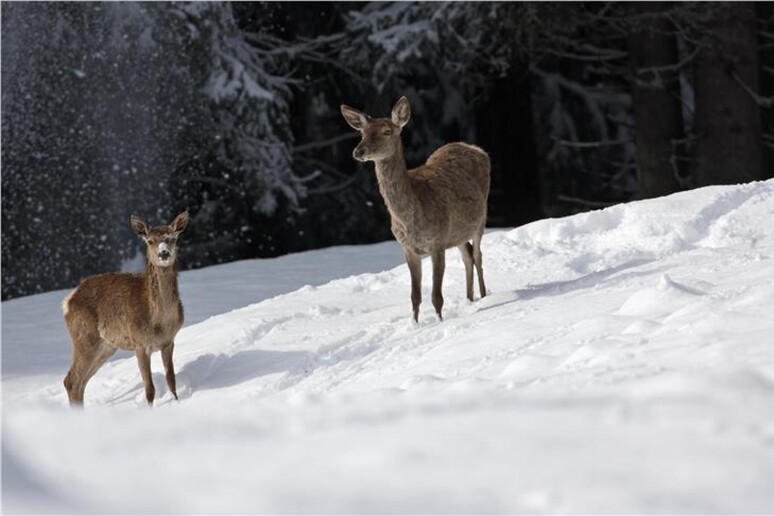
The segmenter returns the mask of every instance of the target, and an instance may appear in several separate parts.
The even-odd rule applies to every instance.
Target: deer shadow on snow
[[[279,373],[292,373],[309,369],[310,360],[309,353],[300,351],[245,350],[231,355],[207,353],[185,364],[178,374],[181,384],[187,386],[188,398],[194,392],[235,386],[262,377]]]
[[[647,270],[623,272],[628,270],[646,265],[655,262],[656,258],[638,258],[610,268],[586,274],[574,279],[533,285],[528,285],[524,288],[515,290],[510,292],[511,296],[508,300],[485,307],[478,311],[488,310],[516,302],[529,300],[540,297],[549,297],[562,295],[579,290],[593,288],[613,282],[618,283],[636,277],[651,275],[657,272],[667,270],[669,266],[663,266]]]

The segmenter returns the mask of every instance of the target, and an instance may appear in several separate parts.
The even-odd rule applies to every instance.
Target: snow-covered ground
[[[395,243],[315,251],[272,260],[244,262],[181,274],[181,287],[189,322],[177,337],[178,403],[166,391],[159,356],[153,359],[157,407],[146,409],[135,357],[124,352],[104,366],[87,386],[85,411],[69,410],[61,380],[69,364],[69,346],[59,308],[62,291],[2,303],[3,429],[3,512],[154,513],[387,513],[770,513],[774,505],[774,180],[738,186],[712,187],[486,234],[482,245],[489,296],[472,304],[464,299],[464,271],[455,249],[447,259],[444,321],[436,321],[429,299],[429,263],[425,263],[424,298],[419,324],[411,322],[408,273]]]

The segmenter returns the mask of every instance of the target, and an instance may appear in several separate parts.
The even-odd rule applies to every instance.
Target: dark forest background
[[[488,226],[507,227],[711,184],[744,182],[771,177],[774,167],[774,5],[767,3],[466,3],[60,3],[2,3],[2,299],[72,286],[88,274],[136,268],[141,248],[127,221],[132,213],[160,225],[187,207],[192,219],[181,250],[185,268],[341,244],[369,243],[391,238],[387,213],[377,190],[372,164],[357,165],[350,156],[358,137],[341,118],[338,105],[345,103],[383,117],[401,94],[409,98],[414,116],[403,133],[408,165],[417,166],[440,144],[461,139],[476,143],[491,153],[493,170]]]

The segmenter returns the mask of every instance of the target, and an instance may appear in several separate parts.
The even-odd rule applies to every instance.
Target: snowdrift
[[[424,301],[418,325],[411,321],[408,272],[394,243],[319,251],[272,260],[245,262],[182,274],[181,289],[189,319],[176,344],[179,403],[166,392],[159,356],[152,358],[158,406],[146,409],[135,358],[124,353],[104,366],[87,386],[85,411],[69,410],[61,380],[69,364],[69,346],[58,307],[63,291],[3,303],[3,507],[6,512],[96,513],[435,512],[772,513],[774,503],[774,180],[737,186],[712,187],[486,234],[483,245],[484,268],[490,295],[471,304],[464,297],[464,269],[455,249],[447,257],[444,322],[437,321],[429,301],[429,263],[425,263]]]

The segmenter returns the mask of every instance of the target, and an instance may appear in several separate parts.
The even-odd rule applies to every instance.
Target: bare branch
[[[764,39],[766,39],[774,41],[774,34],[768,31],[764,30],[758,30],[758,35],[762,37]]]
[[[343,173],[336,168],[325,162],[325,161],[312,158],[308,158],[301,156],[299,156],[293,161],[299,164],[305,164],[310,168],[314,168],[322,170],[326,173],[326,176],[333,176],[341,178],[346,178],[350,176]]]
[[[735,71],[731,74],[734,78],[740,85],[756,102],[759,106],[767,108],[774,106],[774,96],[768,97],[763,97],[758,94],[751,89],[738,75]]]
[[[323,174],[320,170],[315,170],[315,171],[308,175],[309,176],[301,177],[294,177],[294,180],[298,183],[302,183],[300,184],[306,183],[312,181]]]
[[[550,49],[546,49],[546,53],[552,54],[557,56],[580,61],[596,62],[617,60],[626,58],[628,54],[626,52],[618,51],[611,51],[605,55],[600,54],[598,55],[587,55],[565,52],[548,48]]]
[[[679,155],[678,151],[680,145],[690,145],[697,139],[697,135],[688,135],[683,138],[675,138],[671,139],[671,147],[672,151],[669,160],[674,178],[681,187],[681,188],[685,188],[689,186],[690,181],[690,177],[683,177],[680,173],[679,162],[691,162],[696,161],[692,158],[687,158]]]
[[[334,193],[342,190],[350,186],[357,179],[358,175],[351,175],[348,179],[337,185],[308,190],[307,195],[321,195]]]
[[[593,13],[595,12],[589,12],[587,13],[589,17],[589,21],[593,22],[596,21],[608,21],[608,12],[614,7],[615,3],[613,2],[605,2],[599,12]]]
[[[612,206],[618,203],[613,202],[592,201],[580,198],[563,195],[560,195],[556,198],[561,201],[593,207],[598,208],[606,208]]]
[[[640,68],[635,71],[637,75],[649,73],[658,74],[662,72],[676,72],[682,69],[686,65],[691,62],[702,48],[702,45],[696,45],[695,49],[678,62],[674,64],[670,65],[652,66],[644,68]]]
[[[552,139],[561,145],[573,148],[596,148],[606,146],[625,145],[623,144],[633,143],[631,139],[610,140],[587,142],[582,142],[570,141],[557,138]]]
[[[191,177],[183,179],[184,184],[185,183],[197,182],[202,183],[207,183],[220,186],[238,193],[242,193],[244,191],[237,186],[226,181],[218,178],[208,177]]]
[[[316,149],[330,146],[340,142],[352,139],[356,139],[360,135],[357,133],[349,131],[326,140],[314,142],[310,142],[293,147],[292,151],[298,153],[307,151],[312,149]]]
[[[697,140],[698,140],[698,136],[696,135],[688,135],[682,138],[672,138],[671,141],[673,145],[682,144],[691,144]]]

